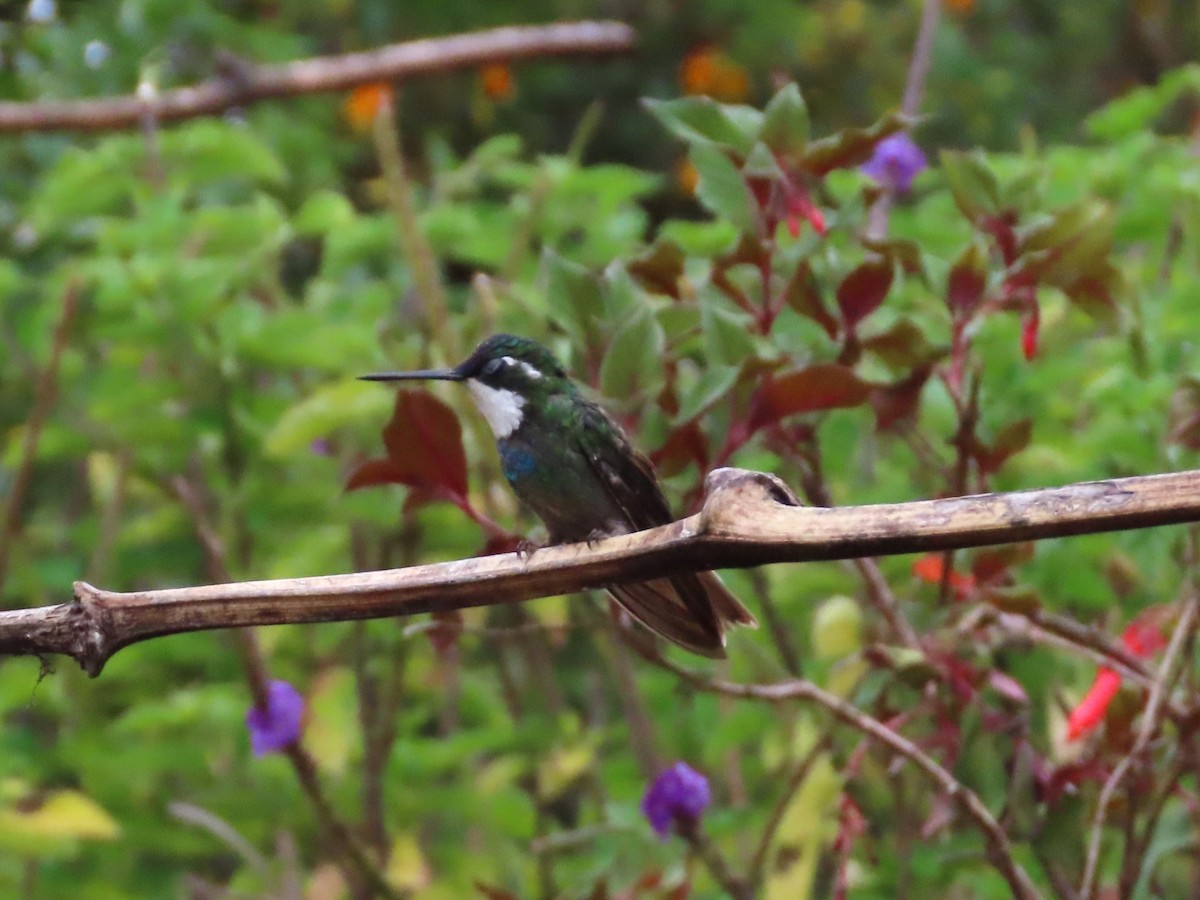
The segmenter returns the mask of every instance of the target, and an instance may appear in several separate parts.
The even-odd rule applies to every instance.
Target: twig
[[[58,373],[62,355],[65,349],[71,324],[77,309],[80,290],[79,282],[71,277],[64,291],[61,311],[53,332],[50,357],[37,380],[31,412],[26,424],[20,460],[0,525],[0,593],[6,580],[9,557],[20,523],[21,508],[31,481],[40,435],[57,392]]]
[[[732,900],[753,900],[754,894],[751,886],[732,872],[727,861],[712,843],[697,820],[685,823],[679,822],[678,832],[695,854],[703,863],[712,877]]]
[[[371,82],[403,80],[418,76],[450,72],[491,63],[560,56],[607,55],[628,52],[635,46],[636,35],[630,27],[618,22],[586,21],[538,26],[509,27],[395,44],[370,51],[327,57],[316,57],[278,65],[242,66],[236,77],[216,78],[188,87],[163,92],[151,99],[154,118],[163,123],[211,115],[272,98],[341,91]],[[0,103],[0,132],[57,131],[107,131],[139,127],[147,113],[147,101],[136,95],[100,99]]]
[[[758,607],[767,626],[767,630],[779,654],[787,673],[798,678],[802,673],[799,654],[792,641],[789,626],[781,614],[771,595],[769,583],[765,573],[759,569],[750,569],[748,573],[750,582],[754,589]]]
[[[978,795],[963,784],[918,746],[894,730],[845,701],[805,680],[798,679],[771,684],[742,684],[713,679],[674,663],[662,656],[650,660],[675,673],[697,688],[739,697],[773,701],[794,699],[811,701],[823,707],[845,724],[879,741],[911,762],[959,805],[982,832],[989,847],[991,861],[1008,882],[1015,896],[1023,900],[1039,898],[1040,894],[1028,875],[1013,857],[1011,845],[1004,831]]]
[[[434,254],[419,225],[402,151],[394,102],[385,102],[374,121],[374,141],[386,182],[388,198],[399,232],[401,247],[408,260],[423,311],[422,319],[427,337],[443,351],[449,360],[457,360],[460,353],[459,341],[447,313],[446,295]]]
[[[89,674],[98,674],[109,657],[122,647],[154,636],[215,628],[373,618],[501,604],[685,572],[717,568],[917,552],[1200,521],[1200,471],[1136,477],[1011,493],[860,507],[802,508],[778,478],[734,469],[721,469],[709,474],[709,494],[701,513],[656,529],[585,544],[544,548],[529,558],[507,554],[388,571],[119,593],[105,591],[79,581],[75,586],[75,602],[40,608],[0,611],[0,656],[64,653],[75,658]]]
[[[1196,623],[1200,607],[1200,594],[1193,594],[1188,600],[1174,631],[1149,695],[1139,731],[1132,747],[1112,772],[1102,788],[1098,799],[1086,853],[1084,872],[1079,893],[1080,900],[1093,900],[1103,833],[1110,801],[1129,770],[1145,753],[1160,724],[1160,714],[1182,650]]]
[[[901,109],[906,117],[915,118],[919,113],[923,91],[931,63],[933,46],[941,11],[941,0],[924,0],[918,33],[908,71]],[[882,239],[887,233],[888,217],[894,198],[894,188],[885,184],[883,192],[870,210],[866,233],[877,239]]]

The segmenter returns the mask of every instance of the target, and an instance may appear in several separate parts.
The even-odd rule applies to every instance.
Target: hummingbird
[[[592,541],[660,526],[674,521],[650,460],[635,449],[621,426],[597,404],[586,398],[551,351],[531,339],[498,333],[484,340],[465,361],[452,368],[362,375],[369,381],[445,380],[465,383],[495,438],[503,474],[521,502],[542,520],[552,544]],[[758,627],[754,617],[711,571],[676,575],[609,587],[609,594],[635,619],[665,639],[697,654],[723,659],[726,625],[737,624]]]

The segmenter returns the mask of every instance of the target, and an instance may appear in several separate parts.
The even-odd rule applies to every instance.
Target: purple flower
[[[917,174],[928,167],[927,159],[922,151],[904,131],[887,137],[876,146],[871,158],[861,166],[861,171],[882,184],[901,194],[908,193]]]
[[[332,443],[326,438],[316,438],[310,444],[310,450],[313,454],[321,456],[332,456]]]
[[[299,737],[304,713],[304,700],[298,691],[286,681],[274,680],[268,684],[266,708],[253,707],[247,712],[246,723],[250,733],[252,749],[256,757],[267,753],[281,751]]]
[[[692,825],[709,804],[711,796],[708,780],[701,774],[683,762],[677,762],[657,776],[647,790],[642,800],[642,811],[659,837],[665,840],[669,836],[673,823]]]

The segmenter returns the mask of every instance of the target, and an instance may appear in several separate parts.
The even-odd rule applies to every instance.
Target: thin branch
[[[26,426],[20,459],[0,524],[0,592],[6,580],[9,555],[20,524],[21,508],[32,477],[40,435],[56,395],[60,362],[65,349],[71,325],[77,309],[80,290],[80,284],[73,278],[68,281],[63,295],[62,308],[52,336],[50,357],[37,379],[32,407]]]
[[[133,95],[99,99],[0,103],[0,132],[59,131],[108,131],[139,127],[149,112],[159,124],[212,115],[267,99],[345,90],[375,81],[395,81],[477,67],[491,63],[560,56],[607,55],[629,52],[635,46],[636,34],[628,25],[616,22],[584,21],[537,26],[509,27],[389,45],[375,50],[329,57],[317,57],[276,65],[240,65],[235,76],[218,78],[148,97]]]
[[[948,796],[954,800],[982,832],[990,850],[989,857],[1019,900],[1032,900],[1041,896],[1026,872],[1014,859],[1007,835],[978,795],[963,784],[918,746],[880,721],[866,714],[853,705],[805,680],[798,679],[771,684],[744,684],[712,679],[678,665],[663,657],[650,660],[675,673],[697,688],[739,697],[773,701],[796,699],[810,701],[824,708],[845,724],[881,742],[894,752],[910,761]]]
[[[506,554],[378,572],[115,593],[80,582],[74,585],[75,602],[33,609],[0,611],[0,655],[68,654],[93,676],[122,647],[155,636],[215,628],[376,618],[499,604],[706,569],[930,551],[1200,521],[1200,471],[1141,476],[1019,492],[858,507],[804,508],[775,476],[721,468],[709,475],[707,499],[701,513],[656,529],[585,544],[545,548],[530,557]]]
[[[1081,900],[1093,900],[1103,833],[1110,801],[1131,767],[1142,758],[1159,726],[1163,707],[1184,646],[1195,627],[1200,609],[1200,594],[1193,594],[1188,600],[1174,631],[1150,692],[1137,737],[1131,749],[1112,772],[1103,786],[1098,800],[1086,854],[1084,872],[1079,893]]]
[[[385,179],[389,203],[398,229],[402,249],[407,259],[423,311],[422,320],[427,337],[451,359],[459,359],[460,351],[458,336],[448,316],[446,296],[435,255],[419,224],[398,130],[399,125],[394,102],[385,102],[374,121],[373,132],[376,150]]]
[[[907,117],[914,118],[919,114],[922,96],[931,64],[933,45],[940,19],[942,0],[924,0],[918,32],[908,70],[901,110]],[[895,194],[894,187],[886,184],[883,193],[870,209],[866,233],[880,240],[887,235],[888,218]]]

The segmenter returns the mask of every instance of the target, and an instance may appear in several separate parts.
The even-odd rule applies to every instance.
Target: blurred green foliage
[[[694,505],[705,469],[723,461],[776,472],[843,505],[1062,483],[1189,466],[1198,428],[1194,299],[1200,289],[1200,189],[1191,142],[1175,135],[1194,102],[1197,74],[1186,66],[1101,108],[1102,99],[1181,62],[1197,28],[1184,3],[950,3],[938,37],[920,142],[947,152],[892,209],[887,240],[862,238],[879,187],[855,168],[891,131],[919,9],[916,3],[729,2],[617,4],[644,36],[634,60],[532,64],[515,72],[516,99],[490,98],[474,72],[410,86],[398,104],[423,239],[447,288],[456,349],[499,329],[544,339],[653,453],[679,511]],[[341,120],[339,98],[314,97],[134,135],[8,137],[0,147],[0,505],[13,495],[37,383],[68,291],[80,295],[0,590],[5,607],[59,603],[75,578],[126,591],[212,579],[198,524],[214,536],[233,578],[293,577],[471,556],[493,537],[455,507],[398,487],[343,492],[354,466],[377,455],[394,398],[351,377],[382,368],[456,362],[430,331],[370,137]],[[627,658],[597,601],[574,597],[464,614],[461,636],[451,623],[374,622],[260,630],[271,675],[297,684],[310,704],[304,739],[338,814],[385,852],[391,882],[425,898],[468,897],[479,882],[515,896],[665,896],[686,880],[698,898],[721,891],[679,840],[659,844],[637,811],[649,767],[637,744],[708,773],[716,796],[704,828],[741,875],[778,803],[764,896],[826,896],[843,875],[853,897],[1008,895],[975,834],[917,774],[810,707],[749,705],[685,688],[676,676]],[[798,674],[901,726],[1000,814],[1034,880],[1078,879],[1100,772],[1126,748],[1134,693],[1097,738],[1067,745],[1064,720],[1095,672],[1089,658],[1004,639],[968,617],[989,598],[1076,616],[1115,633],[1144,608],[1174,600],[1182,574],[1179,531],[1166,529],[1049,542],[1010,554],[958,554],[965,602],[944,601],[908,558],[881,560],[881,570],[930,652],[895,647],[854,570],[833,565],[790,566],[725,576],[753,608],[769,602],[763,630],[731,637],[728,678],[765,683]],[[250,697],[230,636],[203,633],[149,641],[121,651],[94,682],[64,664],[40,681],[37,660],[6,660],[0,672],[0,890],[10,896],[94,898],[205,895],[201,882],[248,896],[282,896],[293,878],[315,899],[342,895],[313,810],[283,756],[251,759],[243,721]],[[0,33],[6,99],[126,93],[143,77],[167,88],[211,75],[217,47],[263,62],[515,21],[615,13],[613,4],[61,2],[47,24],[15,15]],[[473,505],[513,532],[535,531],[499,480],[490,438],[460,393],[437,395],[462,415]],[[1181,896],[1195,880],[1195,861],[1175,851],[1195,836],[1185,804],[1169,800],[1146,857],[1157,896]],[[686,72],[728,102],[679,97]],[[843,865],[833,839],[854,832],[848,798],[864,819]],[[978,385],[977,425],[957,443],[972,385]],[[783,786],[809,753],[814,760],[789,800]],[[1047,800],[1049,771],[1074,788]],[[92,40],[110,51],[95,68],[86,61]]]

